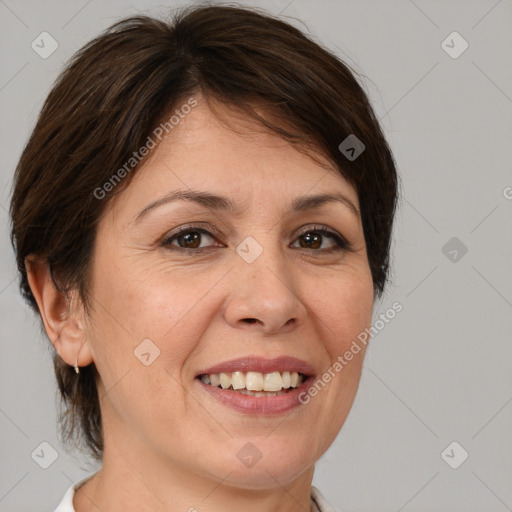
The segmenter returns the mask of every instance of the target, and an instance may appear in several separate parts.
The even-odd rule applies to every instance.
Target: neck
[[[75,492],[74,505],[76,512],[102,511],[117,512],[148,510],[155,512],[199,512],[203,510],[210,512],[223,512],[227,509],[251,512],[311,512],[310,489],[313,477],[314,465],[308,468],[290,483],[280,486],[278,475],[272,475],[266,487],[246,489],[238,481],[230,480],[231,471],[227,468],[224,476],[216,479],[206,474],[198,474],[190,471],[181,464],[145,450],[132,439],[133,443],[121,444],[118,436],[116,443],[112,438],[104,445],[111,447],[104,452],[102,467],[100,471]]]

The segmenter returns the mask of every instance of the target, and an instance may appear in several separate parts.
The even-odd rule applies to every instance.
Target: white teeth
[[[225,373],[220,373],[220,383],[222,388],[224,389],[228,389],[231,385],[231,377],[229,374]]]
[[[246,377],[246,389],[253,391],[259,391],[263,390],[263,375],[259,372],[247,372]]]
[[[246,387],[245,380],[245,375],[241,372],[233,372],[231,378],[232,382],[232,386],[234,390],[244,389]]]
[[[256,391],[252,391],[244,389],[239,391],[238,392],[245,395],[252,396],[277,396],[285,394],[286,393],[282,391],[274,392]]]
[[[264,374],[260,372],[243,372],[238,371],[231,373],[226,372],[211,374],[204,374],[200,377],[203,383],[224,389],[232,389],[251,396],[271,396],[284,394],[286,389],[299,387],[305,377],[296,372],[280,372],[276,371]]]
[[[274,372],[265,374],[263,384],[263,391],[279,391],[283,388],[283,384],[281,374],[276,371]]]

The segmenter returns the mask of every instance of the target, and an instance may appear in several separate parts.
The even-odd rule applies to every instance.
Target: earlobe
[[[71,302],[68,296],[59,291],[54,284],[47,262],[28,256],[25,260],[25,264],[28,280],[31,290],[38,305],[39,310],[47,335],[62,359],[71,366],[86,366],[93,362],[91,348],[84,329],[83,311],[76,311],[71,308]]]

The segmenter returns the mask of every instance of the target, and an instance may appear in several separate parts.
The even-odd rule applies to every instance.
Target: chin
[[[308,466],[292,467],[288,465],[281,467],[270,464],[259,467],[247,468],[237,468],[231,472],[223,484],[240,489],[263,490],[278,487],[284,487],[295,481],[302,473],[308,469]],[[229,472],[227,466],[225,476]]]
[[[223,459],[219,461],[217,475],[224,479],[229,474],[225,483],[238,488],[258,490],[272,488],[278,486],[285,486],[293,482],[308,469],[313,468],[316,461],[312,450],[303,443],[301,450],[296,447],[302,445],[295,440],[289,447],[278,438],[273,442],[269,442],[269,439],[262,438],[254,442],[248,441],[244,443],[239,441],[234,450],[228,448],[218,455]],[[228,452],[232,452],[234,456],[228,458],[222,457]]]

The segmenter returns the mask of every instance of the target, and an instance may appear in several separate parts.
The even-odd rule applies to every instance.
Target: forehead
[[[227,106],[216,104],[213,112],[205,101],[199,100],[197,105],[179,120],[157,146],[149,153],[126,190],[117,197],[112,207],[120,213],[178,189],[206,190],[215,194],[233,197],[234,202],[243,203],[245,207],[255,200],[284,202],[283,196],[304,196],[309,192],[313,193],[344,192],[357,207],[357,194],[353,187],[328,160],[318,154],[313,158],[256,121]]]

